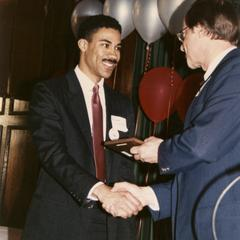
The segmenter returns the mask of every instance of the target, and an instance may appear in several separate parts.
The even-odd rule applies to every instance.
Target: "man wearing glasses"
[[[239,21],[234,7],[230,2],[213,0],[197,0],[193,4],[185,17],[182,31],[176,35],[182,43],[181,49],[185,54],[188,66],[192,69],[201,68],[205,71],[204,79],[205,83],[193,101],[186,115],[183,131],[169,139],[165,140],[154,137],[147,138],[144,144],[131,149],[136,160],[158,164],[161,174],[175,174],[174,180],[168,183],[160,184],[149,187],[139,187],[135,185],[126,183],[119,183],[115,185],[115,191],[126,189],[132,192],[145,206],[149,205],[153,218],[156,220],[172,216],[173,239],[183,240],[198,239],[232,239],[239,239],[240,233],[240,183],[236,183],[240,173],[240,50],[237,46],[239,34]]]

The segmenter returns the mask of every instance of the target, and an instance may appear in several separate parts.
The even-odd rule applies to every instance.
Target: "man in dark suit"
[[[173,239],[181,240],[204,239],[235,240],[240,239],[240,116],[240,50],[237,46],[239,34],[238,17],[232,4],[224,0],[196,0],[186,14],[182,31],[177,35],[182,43],[181,50],[185,53],[188,65],[192,69],[200,67],[205,71],[204,82],[188,110],[183,131],[169,139],[165,140],[153,137],[146,139],[142,146],[131,148],[136,160],[153,163],[158,163],[161,174],[175,174],[174,180],[168,183],[160,184],[150,187],[138,187],[127,183],[117,184],[115,190],[128,189],[146,205],[150,206],[154,220],[172,216]]]
[[[120,58],[121,36],[121,27],[117,21],[109,16],[98,15],[87,18],[79,27],[78,44],[80,51],[80,60],[76,68],[62,77],[38,83],[34,91],[30,107],[30,124],[33,138],[38,150],[41,167],[37,185],[28,214],[23,236],[23,240],[121,240],[134,240],[136,235],[136,224],[134,218],[125,219],[113,217],[103,210],[101,204],[114,216],[122,215],[126,218],[138,212],[142,207],[139,201],[127,192],[115,193],[111,191],[111,184],[117,181],[127,180],[132,182],[134,180],[133,163],[117,154],[103,149],[101,142],[105,140],[123,138],[133,135],[134,125],[134,119],[131,105],[127,98],[113,90],[104,84],[104,78],[110,77]],[[93,96],[96,92],[94,99],[100,99],[100,108],[95,109],[92,105]],[[101,127],[100,135],[104,135],[99,143],[95,135],[99,127]],[[98,158],[103,152],[104,158],[99,165]],[[95,112],[101,113],[101,120],[97,117],[97,125]]]

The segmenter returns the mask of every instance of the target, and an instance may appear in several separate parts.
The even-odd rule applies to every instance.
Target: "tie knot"
[[[93,88],[93,94],[97,94],[99,91],[99,86],[96,84]]]
[[[99,86],[96,84],[93,88],[92,103],[95,104],[99,104],[100,103],[99,90]]]

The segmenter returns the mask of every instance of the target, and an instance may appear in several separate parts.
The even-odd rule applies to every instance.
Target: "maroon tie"
[[[93,132],[93,146],[95,163],[96,171],[96,176],[99,180],[104,181],[106,180],[105,168],[104,149],[102,144],[103,140],[103,117],[101,104],[99,94],[99,89],[98,85],[95,85],[93,89],[92,104],[93,124],[92,130]]]

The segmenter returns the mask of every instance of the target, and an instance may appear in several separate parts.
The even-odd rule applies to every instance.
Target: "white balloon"
[[[134,1],[133,12],[133,19],[136,29],[145,42],[149,44],[159,39],[166,31],[166,29],[159,16],[157,5],[157,0],[136,0]]]
[[[132,14],[133,0],[105,0],[103,7],[103,14],[106,15],[110,16],[118,20],[121,25],[122,29],[122,39],[129,35],[134,29],[135,27],[133,21]]]
[[[72,30],[75,36],[76,38],[77,36],[78,28],[81,21],[83,17],[91,16],[101,14],[103,13],[103,4],[98,0],[82,0],[76,5],[73,11],[71,18],[71,24]]]
[[[158,7],[159,15],[162,21],[169,31],[170,33],[175,34],[181,31],[183,23],[184,17],[192,4],[195,0],[158,0]]]

